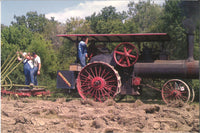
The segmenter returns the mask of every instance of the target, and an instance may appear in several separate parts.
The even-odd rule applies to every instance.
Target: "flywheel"
[[[132,44],[128,42],[124,42],[120,44],[115,47],[113,57],[114,55],[114,59],[117,64],[122,67],[130,67],[134,65],[137,61],[139,56],[137,48]]]

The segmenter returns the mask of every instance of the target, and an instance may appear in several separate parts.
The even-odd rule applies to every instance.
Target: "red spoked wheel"
[[[90,64],[89,64],[82,69],[78,75],[77,82],[77,88],[80,95],[84,100],[87,98],[92,98],[96,101],[103,102],[110,98],[114,98],[120,91],[121,83],[120,77],[118,73],[113,67],[106,63],[102,62],[95,62]]]
[[[180,100],[186,103],[189,101],[190,97],[190,89],[188,85],[183,81],[178,79],[173,79],[168,81],[164,84],[164,85],[161,92],[162,93],[162,97],[164,101],[166,104],[171,103],[174,101],[179,100]]]
[[[114,59],[116,63],[120,66],[124,67],[128,67],[133,66],[136,62],[138,58],[138,51],[136,47],[132,44],[127,42],[124,42],[120,44],[115,47],[114,52]]]

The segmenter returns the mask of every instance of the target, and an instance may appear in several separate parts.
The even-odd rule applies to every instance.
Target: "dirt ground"
[[[12,132],[19,133],[121,133],[144,132],[172,132],[170,131],[179,132],[199,132],[199,105],[190,105],[179,102],[168,105],[148,104],[144,104],[142,101],[138,100],[132,103],[117,103],[112,100],[108,100],[103,103],[98,103],[91,100],[74,100],[67,102],[65,98],[57,99],[55,102],[44,100],[21,98],[16,100],[10,99],[4,96],[1,100],[1,132],[4,133]]]

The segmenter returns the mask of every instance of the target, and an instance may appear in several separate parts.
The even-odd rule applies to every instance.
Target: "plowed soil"
[[[98,103],[91,100],[73,100],[66,103],[66,99],[58,99],[54,102],[45,100],[30,99],[22,98],[15,100],[4,97],[1,100],[1,132],[4,133],[12,132],[19,133],[87,133],[121,133],[144,132],[199,132],[199,106],[195,104],[196,105],[190,105],[179,102],[168,105],[150,104],[145,104],[141,101],[137,100],[133,103],[117,103],[112,100],[108,100],[103,103]]]

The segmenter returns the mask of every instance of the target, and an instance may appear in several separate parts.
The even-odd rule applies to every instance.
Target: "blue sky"
[[[54,19],[60,22],[65,23],[66,19],[70,18],[71,17],[77,17],[84,18],[85,16],[89,16],[93,13],[95,12],[97,13],[101,11],[101,9],[107,6],[111,6],[116,7],[117,11],[125,11],[129,8],[127,6],[130,1],[131,0],[1,0],[1,24],[7,25],[7,26],[11,24],[11,21],[14,21],[14,15],[19,16],[26,15],[27,12],[32,11],[37,11],[38,14],[45,14],[46,18],[56,17]],[[163,3],[164,0],[153,0],[159,3]],[[136,1],[138,0],[133,0]]]
[[[69,7],[76,6],[76,5],[81,2],[78,0],[70,0],[66,1],[62,0],[58,1],[54,0],[2,0],[1,3],[1,23],[7,25],[9,25],[14,19],[13,20],[14,15],[20,16],[22,15],[26,15],[27,12],[32,11],[37,11],[39,15],[40,14],[47,14],[51,12],[57,12],[61,11],[66,8]]]

